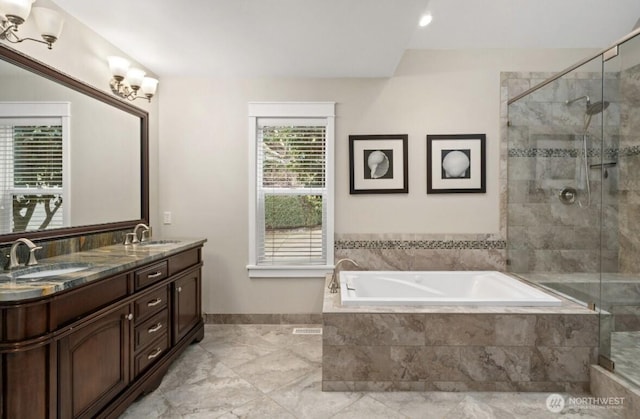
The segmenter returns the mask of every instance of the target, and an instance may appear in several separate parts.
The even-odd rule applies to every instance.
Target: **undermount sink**
[[[84,270],[89,267],[85,267],[75,266],[77,267],[62,268],[46,270],[23,274],[14,276],[18,279],[32,279],[48,277],[53,276],[63,275]]]
[[[40,265],[29,267],[9,273],[7,276],[11,277],[17,280],[35,280],[49,277],[66,275],[74,272],[78,272],[90,268],[90,265],[86,264],[62,263],[61,264],[47,265]]]
[[[152,240],[154,241],[142,242],[138,244],[141,246],[165,246],[180,243],[180,241],[176,240]]]

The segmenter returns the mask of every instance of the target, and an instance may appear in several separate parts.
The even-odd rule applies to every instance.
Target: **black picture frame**
[[[349,135],[350,194],[375,194],[408,193],[408,134],[394,134],[390,135]]]
[[[486,193],[486,134],[456,134],[454,135],[427,135],[427,194],[448,193]]]

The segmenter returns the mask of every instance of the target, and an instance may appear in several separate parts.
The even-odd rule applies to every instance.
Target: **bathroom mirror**
[[[10,116],[0,114],[0,141],[11,144],[0,147],[0,244],[11,242],[19,237],[42,239],[127,229],[140,222],[149,223],[148,182],[148,116],[147,112],[62,73],[0,44],[0,109],[9,110]],[[29,109],[49,109],[54,105],[68,109],[68,115],[58,121],[44,112],[40,119],[34,117],[32,111],[21,113],[25,103]],[[43,144],[51,144],[60,150],[54,163],[47,157],[49,166],[40,163],[37,152],[42,152]],[[26,172],[33,173],[37,181],[17,180]],[[19,150],[30,150],[21,154]]]

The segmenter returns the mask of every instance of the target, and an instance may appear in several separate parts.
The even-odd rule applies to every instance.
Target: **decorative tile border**
[[[339,240],[334,243],[335,250],[350,250],[365,249],[388,250],[409,250],[413,249],[452,250],[501,250],[506,249],[507,245],[505,240]]]
[[[575,149],[547,148],[513,148],[508,150],[508,157],[532,157],[555,158],[576,158],[581,154],[581,150]],[[609,148],[605,150],[605,157],[614,161],[619,156],[632,156],[640,154],[640,147],[635,146],[621,149]],[[601,152],[599,148],[591,148],[587,150],[588,157],[597,157],[601,155]]]

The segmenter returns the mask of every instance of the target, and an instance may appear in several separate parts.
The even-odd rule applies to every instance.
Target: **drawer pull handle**
[[[177,290],[178,293],[181,293],[182,291],[182,287],[178,287]]]
[[[156,272],[148,275],[148,278],[156,278],[162,275],[163,273],[162,271],[158,271]]]
[[[149,328],[148,331],[149,334],[154,333],[158,331],[163,327],[162,323],[157,323],[157,324]]]
[[[163,302],[161,298],[155,298],[157,299],[148,302],[147,305],[149,307],[153,307],[158,305]]]
[[[127,314],[124,317],[125,319],[130,321],[133,320],[133,314],[131,313]]]
[[[156,348],[153,352],[148,355],[147,358],[149,360],[153,359],[160,355],[162,353],[162,349],[160,348]]]

